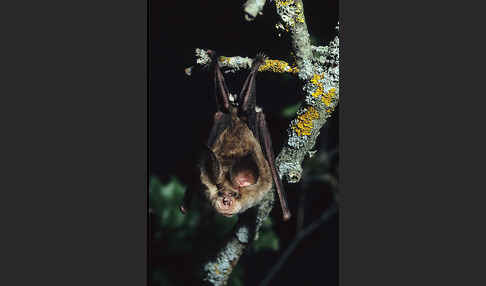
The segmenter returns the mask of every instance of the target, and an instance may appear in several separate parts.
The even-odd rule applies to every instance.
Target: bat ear
[[[210,148],[205,145],[202,149],[202,153],[200,163],[201,168],[208,176],[215,185],[217,183],[220,176],[221,170],[221,165],[219,161],[214,153]]]

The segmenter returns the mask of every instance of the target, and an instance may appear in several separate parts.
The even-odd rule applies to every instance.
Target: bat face
[[[272,178],[268,162],[265,158],[259,143],[244,121],[239,118],[236,114],[236,108],[232,107],[230,122],[217,138],[214,144],[208,151],[207,158],[204,159],[206,163],[201,165],[201,181],[205,187],[204,191],[211,204],[216,211],[221,214],[228,217],[245,211],[254,206],[261,200],[265,193],[271,190],[272,184]]]

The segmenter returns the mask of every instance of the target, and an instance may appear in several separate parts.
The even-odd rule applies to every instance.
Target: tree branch
[[[299,182],[302,174],[302,163],[314,146],[321,129],[331,115],[338,103],[339,99],[339,38],[336,36],[329,46],[311,50],[314,54],[310,61],[310,65],[305,59],[303,62],[304,67],[299,73],[299,77],[304,80],[303,92],[304,102],[297,113],[298,117],[291,121],[290,127],[287,131],[288,137],[287,142],[277,157],[276,161],[280,175],[284,177],[287,182],[294,183]],[[307,76],[307,70],[312,70],[313,76],[309,78]]]
[[[224,73],[233,73],[237,72],[241,70],[249,70],[253,62],[252,58],[236,56],[231,57],[223,56],[218,57],[219,64],[222,69]],[[264,63],[257,69],[261,72],[265,72],[265,71],[277,73],[286,73],[297,74],[299,70],[296,66],[292,67],[286,62],[282,60],[270,59],[266,59]],[[208,54],[206,50],[197,48],[195,51],[196,57],[196,62],[199,66],[204,67],[208,67],[211,63],[211,59]],[[191,69],[192,72],[193,66],[186,69]],[[188,74],[186,70],[186,74],[191,75],[190,73]]]
[[[299,76],[301,79],[306,80],[312,76],[313,72],[311,62],[312,54],[309,34],[308,32],[304,14],[304,8],[301,0],[290,0],[286,1],[278,0],[274,0],[276,11],[280,18],[280,22],[277,26],[277,29],[280,29],[290,33],[293,51],[295,53],[297,65],[300,71]]]

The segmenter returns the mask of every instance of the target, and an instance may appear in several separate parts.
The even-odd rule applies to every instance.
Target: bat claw
[[[260,59],[264,60],[268,57],[262,52],[260,52],[256,54],[256,59]]]
[[[187,212],[187,211],[184,205],[180,205],[180,210],[182,214],[186,214]]]
[[[255,67],[260,65],[264,63],[266,59],[266,57],[263,53],[259,53],[255,56],[253,64],[254,68]]]
[[[288,221],[291,217],[291,214],[288,212],[287,212],[283,214],[283,219],[284,221]]]

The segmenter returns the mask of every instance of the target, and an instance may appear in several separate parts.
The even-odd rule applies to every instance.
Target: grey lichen
[[[224,74],[225,73],[234,73],[238,72],[242,70],[247,70],[251,68],[254,59],[248,57],[232,56],[233,57],[223,56],[218,57],[219,64]],[[259,71],[271,72],[280,73],[285,73],[296,74],[297,67],[290,66],[286,61],[266,58],[265,63],[260,67]],[[196,51],[196,62],[199,66],[203,67],[207,67],[211,64],[211,59],[209,58],[207,50],[199,49],[199,47]],[[185,69],[186,75],[191,75],[192,69],[195,67],[191,66],[191,67]]]
[[[220,66],[225,69],[225,73],[232,72],[237,72],[241,70],[248,69],[250,69],[253,62],[253,59],[246,57],[235,56],[233,57],[220,57]]]
[[[209,55],[206,51],[202,49],[196,48],[195,52],[196,54],[197,60],[196,58],[196,63],[203,66],[207,66],[210,64],[211,60],[211,59]]]
[[[219,252],[215,259],[204,266],[205,277],[202,280],[213,285],[225,285],[231,273],[233,268],[238,262],[239,258],[242,254],[244,249],[236,238],[232,238],[231,240],[227,242],[223,249]]]
[[[262,11],[264,6],[266,2],[266,0],[247,0],[243,5],[243,10],[245,14],[245,19],[248,21],[252,21],[258,15],[263,15]]]
[[[308,77],[308,80],[304,81],[303,91],[305,96],[304,100],[305,104],[298,110],[297,115],[305,114],[311,105],[318,114],[317,118],[312,118],[312,128],[308,133],[300,134],[293,127],[298,123],[299,119],[294,119],[291,123],[291,127],[287,130],[288,136],[287,144],[283,147],[276,160],[281,175],[290,183],[295,183],[300,180],[302,169],[301,165],[307,154],[314,146],[320,130],[332,113],[338,104],[339,100],[339,39],[337,35],[326,47],[310,47],[314,54],[311,65],[314,76]]]
[[[251,68],[252,63],[253,59],[247,57],[243,57],[237,56],[233,57],[219,56],[219,64],[225,73],[234,72]],[[196,59],[196,63],[203,67],[208,67],[211,63],[211,58],[206,50],[198,48],[197,47],[195,51]]]
[[[247,243],[249,242],[250,232],[249,228],[247,226],[243,226],[239,228],[238,228],[235,234],[240,243]]]
[[[294,51],[298,68],[299,68],[299,78],[304,81],[308,79],[312,76],[312,67],[311,63],[312,53],[309,35],[305,19],[303,4],[301,0],[289,0],[285,1],[279,0],[275,1],[276,11],[280,18],[280,24],[277,24],[276,28],[283,28],[285,31],[290,33],[291,37],[292,50]]]

